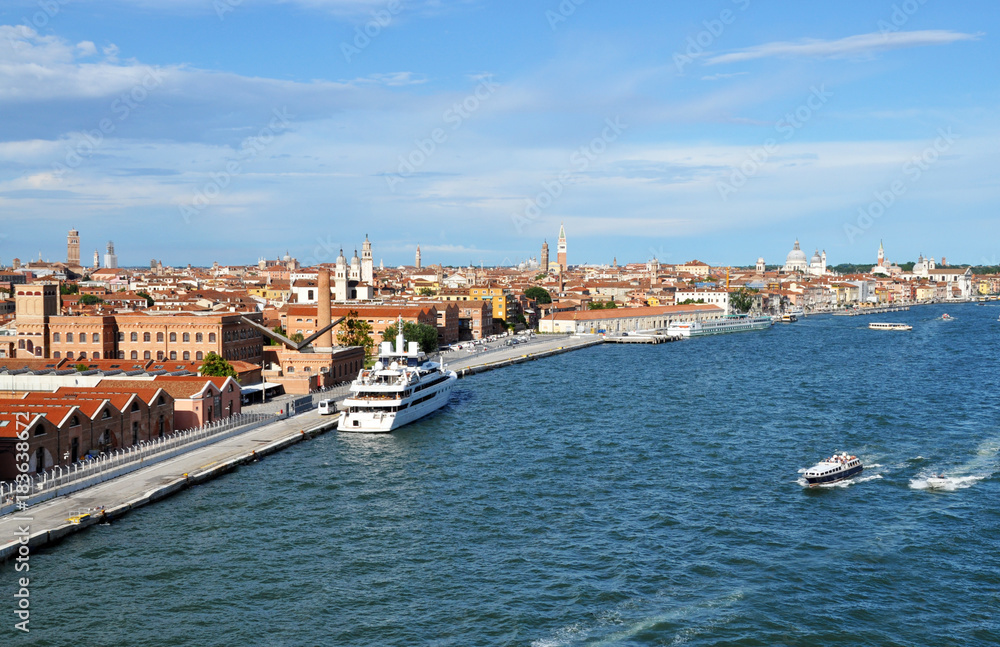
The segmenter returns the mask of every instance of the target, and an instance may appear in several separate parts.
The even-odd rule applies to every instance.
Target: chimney
[[[326,268],[319,268],[317,289],[318,293],[317,310],[317,329],[321,329],[329,325],[332,318],[330,279],[329,270]],[[317,339],[315,345],[320,348],[333,348],[333,337],[332,330],[324,333]]]

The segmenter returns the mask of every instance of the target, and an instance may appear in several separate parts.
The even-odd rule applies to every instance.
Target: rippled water
[[[924,307],[877,318],[914,324],[912,333],[868,331],[869,318],[817,317],[758,333],[735,334],[657,346],[607,345],[463,379],[446,411],[385,438],[327,434],[32,555],[32,634],[16,644],[63,645],[73,636],[88,645],[522,645],[540,647],[585,645],[988,645],[1000,643],[1000,516],[997,511],[1000,451],[996,396],[1000,306]],[[856,479],[836,487],[808,489],[798,484],[799,471],[837,449],[857,454],[870,467]],[[932,473],[955,479],[953,487],[926,488]],[[937,319],[946,309],[956,320]]]

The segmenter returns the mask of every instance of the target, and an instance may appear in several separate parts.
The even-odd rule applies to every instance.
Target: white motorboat
[[[394,349],[392,342],[381,342],[378,360],[372,367],[361,371],[350,387],[351,395],[343,401],[338,424],[339,432],[386,433],[437,411],[448,403],[451,391],[457,380],[457,374],[444,368],[442,364],[429,361],[417,342],[404,342],[403,325],[400,319]]]
[[[869,329],[876,330],[903,331],[907,331],[912,330],[912,326],[904,323],[883,323],[873,322],[868,325]]]
[[[864,469],[860,460],[855,456],[842,452],[822,461],[805,471],[804,476],[810,487],[818,485],[840,481],[851,477],[859,473]]]

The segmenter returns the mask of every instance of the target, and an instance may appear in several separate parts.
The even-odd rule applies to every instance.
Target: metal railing
[[[15,509],[14,498],[32,505],[56,496],[67,494],[159,462],[188,451],[261,426],[278,418],[275,414],[253,413],[241,413],[200,427],[181,431],[144,441],[129,447],[113,450],[102,455],[65,466],[58,466],[15,482],[0,482],[0,515],[9,513]]]

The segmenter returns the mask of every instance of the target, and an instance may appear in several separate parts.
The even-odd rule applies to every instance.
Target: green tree
[[[538,304],[547,304],[552,302],[551,294],[543,288],[538,286],[527,288],[524,293],[527,298],[535,300]]]
[[[433,289],[429,287],[424,287],[419,290],[418,294],[421,296],[433,296],[435,293]]]
[[[145,298],[147,303],[147,307],[152,307],[155,301],[147,292],[143,291],[138,291],[135,295]]]
[[[587,307],[591,310],[615,309],[619,306],[612,300],[610,301],[604,301],[590,302]]]
[[[366,357],[373,355],[375,342],[372,336],[372,327],[367,321],[359,319],[358,312],[353,310],[348,312],[346,319],[340,324],[340,330],[337,334],[337,343],[342,346],[358,346],[363,348],[365,353]]]
[[[83,363],[79,363],[74,366],[75,370],[80,371],[78,372],[83,372],[89,369],[88,365]]]
[[[214,376],[223,377],[230,376],[236,378],[237,373],[233,366],[223,357],[213,352],[209,352],[204,359],[200,369],[201,375],[206,376]]]
[[[76,284],[60,284],[60,293],[63,295],[71,295],[79,293],[79,286]]]
[[[79,302],[80,304],[85,306],[94,305],[98,303],[103,303],[103,300],[98,297],[94,295],[89,294],[85,294],[80,297]]]
[[[743,287],[731,293],[730,294],[730,305],[737,313],[744,313],[748,312],[752,309],[755,300],[754,296],[759,290]]]
[[[304,336],[301,332],[297,332],[293,334],[288,338],[292,341],[298,343],[302,342],[304,340]]]
[[[534,281],[539,281],[544,279],[548,276],[546,272],[542,272],[535,276]]]
[[[274,332],[280,335],[288,337],[284,328],[279,325],[271,329],[273,333]],[[269,338],[269,345],[276,346],[281,344],[280,342],[274,339]]]
[[[704,303],[704,299],[698,299],[696,300],[689,298],[684,300],[676,305],[683,305],[700,304]]]
[[[403,329],[404,337],[407,342],[414,341],[418,342],[422,351],[429,353],[437,349],[438,345],[438,340],[437,329],[433,326],[423,323],[403,322]],[[383,341],[394,341],[397,334],[397,324],[389,325],[383,332],[382,337]]]

